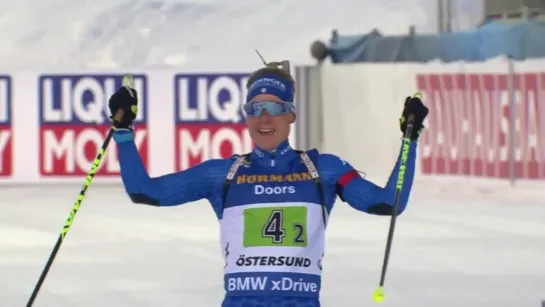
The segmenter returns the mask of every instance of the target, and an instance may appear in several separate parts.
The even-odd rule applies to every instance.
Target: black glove
[[[416,97],[407,97],[405,101],[404,108],[402,114],[400,118],[400,128],[404,136],[407,126],[408,118],[411,113],[414,117],[413,128],[410,137],[411,140],[417,140],[423,128],[424,128],[423,123],[424,120],[428,114],[429,110],[422,102],[420,98]]]
[[[137,113],[137,107],[138,101],[137,94],[136,90],[125,87],[121,87],[110,97],[109,102],[109,107],[111,114],[110,119],[114,122],[114,126],[119,129],[133,129],[133,122],[136,117]],[[122,119],[118,122],[113,119],[116,113],[119,109],[123,110],[123,115]]]

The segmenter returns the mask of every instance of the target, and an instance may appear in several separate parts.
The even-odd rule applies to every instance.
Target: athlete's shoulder
[[[346,161],[338,156],[334,154],[328,153],[322,153],[315,149],[304,151],[317,163],[319,167],[324,168],[344,168],[352,166]]]
[[[231,155],[228,159],[227,157],[226,160],[229,160],[233,162],[242,157],[246,158],[247,157],[251,154],[249,153],[245,154],[235,154]]]
[[[234,154],[228,158],[224,159],[228,162],[225,162],[231,166],[238,160],[249,161],[250,159],[250,153],[245,153],[247,154]]]
[[[322,177],[327,181],[336,182],[339,177],[350,171],[354,169],[351,164],[346,161],[340,157],[334,154],[328,153],[318,153],[317,158],[317,167]]]
[[[233,156],[226,158],[216,158],[207,160],[201,163],[196,167],[203,173],[204,173],[210,177],[214,177],[218,179],[223,179],[226,177],[229,170],[237,158],[234,154]]]

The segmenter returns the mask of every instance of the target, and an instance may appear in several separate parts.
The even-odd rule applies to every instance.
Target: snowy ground
[[[222,297],[222,263],[218,243],[218,227],[211,209],[206,203],[194,203],[174,208],[150,208],[129,203],[120,186],[107,188],[96,185],[90,189],[86,199],[34,305],[38,307],[108,307],[181,306],[218,307]],[[413,199],[409,209],[399,221],[385,289],[386,299],[381,306],[436,307],[540,307],[545,296],[545,199],[537,197],[530,201],[510,201],[503,196],[500,202],[491,197],[450,199],[443,196],[417,193]],[[0,214],[0,306],[5,307],[24,306],[43,267],[79,189],[75,186],[56,191],[52,188],[2,188]],[[359,215],[345,204],[339,203],[332,216],[329,232],[323,287],[323,307],[373,306],[372,294],[378,283],[389,219]]]

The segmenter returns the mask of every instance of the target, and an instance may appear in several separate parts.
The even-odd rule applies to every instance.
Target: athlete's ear
[[[293,124],[296,120],[296,114],[292,112],[290,118],[290,124]]]

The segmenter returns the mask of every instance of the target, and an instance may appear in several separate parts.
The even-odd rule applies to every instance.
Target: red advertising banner
[[[464,74],[449,73],[447,74],[417,74],[417,83],[419,90],[423,92],[430,110],[426,132],[422,134],[421,149],[421,165],[423,174],[448,175],[465,175],[474,177],[509,178],[510,158],[514,163],[515,178],[526,179],[545,178],[545,73],[521,73],[513,75],[488,73],[478,74],[474,73]]]

